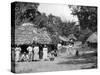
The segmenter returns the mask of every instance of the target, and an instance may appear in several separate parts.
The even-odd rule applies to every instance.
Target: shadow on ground
[[[93,64],[93,65],[87,68],[81,68],[83,69],[96,68],[97,68],[97,54],[95,53],[88,53],[87,54],[79,55],[81,56],[68,57],[64,57],[64,58],[69,60],[67,61],[63,61],[58,63],[56,63],[60,65],[67,64],[72,65],[70,64],[74,65],[78,65],[81,64],[79,65],[86,64],[91,64],[89,63]]]

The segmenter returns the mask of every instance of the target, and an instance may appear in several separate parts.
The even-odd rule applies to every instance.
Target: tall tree
[[[92,31],[96,31],[97,29],[97,7],[87,6],[77,6],[69,5],[70,9],[71,7],[72,13],[73,15],[77,15],[77,17],[78,17],[81,28],[81,29],[85,29],[88,28],[92,30]]]
[[[19,26],[21,23],[29,21],[33,21],[36,16],[41,14],[37,9],[39,5],[38,3],[33,3],[21,2],[17,2],[15,6],[15,25]]]

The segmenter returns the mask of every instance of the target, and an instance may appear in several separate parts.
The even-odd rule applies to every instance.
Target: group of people
[[[63,46],[62,42],[58,43],[57,47],[58,45],[58,52],[59,50],[58,54],[60,55],[61,53],[61,56],[63,52],[64,53],[66,57],[77,56],[78,56],[78,49],[76,48],[73,40],[70,40],[69,43],[68,41],[66,45],[65,42]],[[65,49],[65,51],[62,50]]]
[[[14,49],[13,51],[12,49],[13,53],[12,51],[12,56],[13,58],[11,59],[15,59],[13,60],[17,62],[24,61],[30,61],[28,62],[34,61],[38,61],[43,60],[44,61],[48,60],[52,61],[56,58],[55,57],[59,56],[60,52],[63,46],[64,48],[65,46],[66,50],[66,55],[70,56],[71,55],[76,55],[77,54],[77,50],[75,50],[73,46],[74,44],[75,43],[71,42],[67,45],[64,46],[63,44],[62,46],[62,42],[59,42],[56,46],[52,45],[49,45],[49,46],[45,44],[42,46],[42,47],[41,49],[39,45],[33,45],[35,46],[31,45],[30,45],[26,47],[26,51],[22,52],[23,51],[21,47],[20,46],[16,46]],[[51,47],[53,48],[50,48]]]
[[[29,61],[29,62],[34,61],[45,60],[43,61],[50,60],[54,60],[54,59],[56,52],[57,51],[51,50],[53,51],[48,51],[48,48],[45,44],[44,46],[41,51],[38,45],[35,45],[34,47],[31,45],[30,45],[26,48],[27,52],[24,51],[22,54],[22,50],[20,46],[16,46],[12,53],[13,55],[12,56],[14,60],[14,61],[18,62],[23,61]]]

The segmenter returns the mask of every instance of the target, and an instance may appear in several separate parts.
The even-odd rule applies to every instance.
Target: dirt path
[[[43,72],[54,71],[58,71],[71,70],[75,70],[89,67],[93,65],[94,64],[90,62],[88,63],[77,63],[77,61],[84,61],[84,59],[68,59],[61,57],[56,58],[54,61],[45,61],[31,62],[20,62],[16,63],[16,72],[19,73],[26,72],[24,73],[29,72]]]

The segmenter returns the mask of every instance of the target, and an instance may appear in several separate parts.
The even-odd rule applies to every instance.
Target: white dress
[[[69,46],[68,51],[68,55],[70,56],[74,56],[76,52],[75,48],[73,46]]]
[[[30,45],[27,49],[28,53],[29,51],[28,56],[30,61],[32,61],[33,54],[32,51],[33,49]]]
[[[20,47],[16,47],[15,50],[15,61],[19,61],[20,59],[20,54],[21,48]]]
[[[47,48],[43,48],[43,60],[48,59],[48,49]]]
[[[58,42],[57,49],[60,50],[62,46],[60,43],[59,44]]]
[[[39,48],[40,47],[36,46],[34,48],[34,60],[39,60]]]
[[[59,56],[61,52],[62,45],[59,43],[58,42],[57,48],[58,52],[57,50],[57,55]]]

